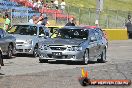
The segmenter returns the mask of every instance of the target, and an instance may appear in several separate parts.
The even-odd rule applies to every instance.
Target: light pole
[[[96,0],[96,18],[95,22],[96,26],[99,26],[99,19],[100,13],[103,9],[103,0]]]

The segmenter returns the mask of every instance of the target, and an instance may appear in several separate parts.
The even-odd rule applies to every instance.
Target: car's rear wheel
[[[14,46],[10,45],[9,44],[7,54],[7,58],[11,59],[10,58],[12,57],[13,53],[13,47]]]
[[[2,54],[0,51],[0,65],[3,66],[4,66]]]
[[[33,57],[37,57],[38,55],[38,47],[37,44],[34,48],[33,55]]]
[[[105,63],[106,61],[106,47],[102,52],[101,54],[101,58],[97,60],[97,61],[101,63]]]
[[[42,63],[48,63],[48,60],[43,59],[39,59],[39,62]]]
[[[88,64],[89,58],[89,53],[87,49],[86,48],[83,59],[83,64],[86,65]]]

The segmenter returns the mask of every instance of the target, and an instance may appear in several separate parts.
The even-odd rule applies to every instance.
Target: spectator
[[[54,1],[52,0],[51,1],[49,5],[49,8],[53,9],[54,7]]]
[[[74,19],[73,17],[69,19],[69,22],[64,26],[75,26]]]
[[[38,1],[34,0],[33,5],[34,8],[38,7],[37,6],[37,2]]]
[[[42,5],[41,0],[38,0],[37,2],[37,6],[38,8],[42,8]]]
[[[42,25],[46,26],[47,24],[50,25],[48,21],[48,17],[45,16],[44,19],[41,24]]]
[[[128,22],[126,22],[125,26],[127,27],[127,31],[129,39],[130,38],[132,38],[132,24],[129,18]]]
[[[36,19],[36,15],[33,15],[31,19],[29,21],[30,24],[34,24],[34,22]]]
[[[55,0],[54,3],[56,9],[58,9],[58,0]]]
[[[66,4],[64,0],[62,0],[61,5],[60,3],[61,9],[62,10],[64,11],[65,10],[65,6]]]
[[[34,2],[31,0],[29,0],[29,2]]]
[[[6,31],[8,31],[8,30],[10,27],[10,20],[8,14],[5,14],[5,21],[3,29]]]
[[[44,15],[42,14],[40,14],[40,17],[38,19],[36,24],[37,24],[41,25],[43,20],[44,20]]]
[[[47,0],[46,1],[46,3],[44,5],[45,8],[49,8],[49,4]]]
[[[125,21],[125,25],[127,29],[128,36],[131,40],[132,38],[132,27],[131,16],[129,12],[128,14],[128,18],[126,23]]]

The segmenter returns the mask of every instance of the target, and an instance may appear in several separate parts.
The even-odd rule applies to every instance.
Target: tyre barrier
[[[109,41],[110,40],[128,40],[128,38],[127,29],[103,29],[103,30],[105,33]]]

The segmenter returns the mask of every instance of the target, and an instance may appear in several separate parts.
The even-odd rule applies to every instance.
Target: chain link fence
[[[104,9],[101,13],[100,11],[99,22],[100,26],[103,28],[123,28],[125,27],[125,23],[128,19],[128,14],[132,15],[132,11],[128,11],[114,10],[108,10]],[[88,8],[90,9],[84,8],[80,8],[72,6],[67,6],[66,9],[66,14],[73,15],[76,17],[76,21],[81,25],[81,24],[84,25],[95,25],[96,15],[96,9],[94,8]]]
[[[96,10],[95,8],[91,8],[87,9],[88,8],[80,8],[73,6],[68,6],[68,4],[65,8],[65,10],[63,11],[59,9],[62,12],[60,13],[59,14],[61,16],[63,15],[64,17],[56,17],[58,16],[58,13],[54,12],[56,13],[46,13],[49,19],[50,22],[50,20],[54,21],[55,25],[65,25],[68,21],[69,17],[73,16],[74,18],[75,16],[76,22],[79,25],[95,25],[96,15]],[[104,9],[100,14],[99,21],[100,26],[103,28],[124,28],[125,26],[125,22],[126,22],[128,18],[128,14],[132,15],[132,11],[128,11],[114,10],[108,10]],[[40,12],[39,12],[35,10],[29,10],[28,8],[22,9],[18,8],[20,9],[9,9],[8,11],[6,10],[0,10],[0,15],[1,19],[4,15],[2,15],[6,12],[8,12],[9,15],[11,20],[11,25],[17,24],[20,23],[27,23],[31,17],[35,14],[35,15],[40,16]],[[0,21],[0,26],[3,25]],[[23,8],[25,7],[20,7]]]

